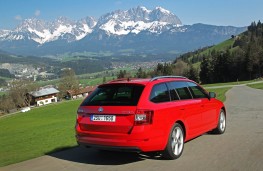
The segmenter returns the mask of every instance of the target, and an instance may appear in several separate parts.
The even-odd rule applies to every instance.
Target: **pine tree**
[[[211,64],[211,59],[210,61],[208,57],[204,57],[203,60],[200,65],[200,71],[199,75],[200,77],[200,81],[204,84],[208,84],[213,82],[212,76],[213,78],[213,72]]]
[[[199,77],[198,70],[194,68],[192,64],[191,63],[188,70],[186,70],[185,75],[186,77],[196,82],[199,82]]]

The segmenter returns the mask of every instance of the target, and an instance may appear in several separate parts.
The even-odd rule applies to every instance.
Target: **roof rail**
[[[177,78],[188,79],[186,77],[180,76],[156,76],[158,77],[154,77],[149,81],[153,81],[163,78]]]

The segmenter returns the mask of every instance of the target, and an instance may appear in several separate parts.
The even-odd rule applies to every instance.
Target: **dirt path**
[[[142,155],[130,153],[104,152],[91,149],[87,149],[76,147],[71,149],[37,158],[16,164],[1,168],[0,169],[2,171],[12,170],[13,171],[19,170],[23,171],[28,170],[38,171],[69,170],[100,170],[104,171],[113,170],[142,170],[146,171],[175,170],[220,170],[231,171],[248,170],[259,171],[263,169],[263,91],[254,89],[244,86],[236,86],[227,92],[227,99],[226,103],[227,111],[227,129],[224,135],[215,135],[205,134],[185,144],[184,152],[180,159],[172,161],[162,160],[158,158],[153,158],[146,155]]]

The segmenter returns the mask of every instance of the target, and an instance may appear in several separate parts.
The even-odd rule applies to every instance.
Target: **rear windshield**
[[[98,87],[92,94],[85,99],[81,105],[82,106],[136,106],[138,102],[144,88],[144,86],[140,85],[115,84],[113,85],[106,85]]]

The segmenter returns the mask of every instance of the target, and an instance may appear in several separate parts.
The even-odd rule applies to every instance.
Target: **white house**
[[[57,89],[53,88],[47,88],[43,89],[29,93],[29,94],[32,98],[31,103],[31,105],[35,105],[38,106],[44,105],[52,103],[57,102],[58,97],[57,99],[57,97],[59,92]]]

